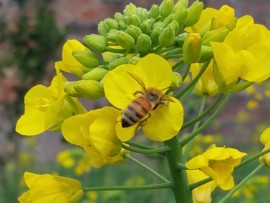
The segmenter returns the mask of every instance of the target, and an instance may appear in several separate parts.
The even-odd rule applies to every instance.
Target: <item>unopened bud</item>
[[[126,57],[122,57],[117,56],[113,57],[110,61],[108,65],[110,71],[111,70],[115,68],[120,65],[124,64],[128,64],[128,60],[129,61]]]
[[[90,34],[92,35],[87,35],[84,37],[84,41],[87,46],[94,51],[96,51],[100,53],[104,52],[106,50],[107,46],[107,39],[103,36],[95,34]]]
[[[178,21],[173,20],[167,27],[172,27],[175,31],[175,33],[178,33],[179,31],[179,26],[177,22]]]
[[[119,22],[119,21],[123,21],[124,19],[123,14],[119,13],[121,12],[116,12],[114,16],[114,19]]]
[[[98,25],[98,29],[97,27],[99,34],[101,34],[102,36],[106,36],[106,35],[109,31],[110,29],[108,25],[103,21],[100,21]]]
[[[183,45],[183,59],[186,64],[190,64],[194,63],[199,62],[199,61],[201,57],[201,39],[200,34],[196,33],[190,33],[185,40],[185,41]]]
[[[151,39],[153,44],[157,44],[159,40],[159,37],[162,31],[163,31],[163,27],[155,27],[151,33],[150,36]]]
[[[127,5],[123,11],[124,15],[136,14],[136,6],[132,3],[131,3]]]
[[[117,33],[117,41],[119,45],[125,49],[129,50],[130,49],[134,47],[135,43],[135,42],[134,38],[130,35],[122,31],[121,31]]]
[[[211,59],[212,57],[213,59],[213,51],[211,46],[206,46],[202,45],[201,48],[201,54],[200,63],[202,63]]]
[[[176,72],[173,72],[173,78],[172,82],[170,86],[170,89],[173,90],[177,89],[182,83],[183,82],[182,79],[182,75],[181,77],[180,73]]]
[[[147,35],[142,33],[138,38],[137,40],[136,47],[138,51],[143,51],[141,52],[149,50],[151,48],[152,44],[151,38]]]
[[[118,22],[119,26],[119,27],[121,30],[125,30],[127,28],[127,24],[122,20]]]
[[[99,83],[100,82],[98,82],[94,80],[80,80],[82,81],[77,81],[75,85],[74,84],[74,88],[78,93],[81,97],[92,99],[96,99],[101,97],[104,96],[104,92],[103,89]]]
[[[187,16],[185,24],[185,27],[189,27],[197,23],[200,18],[203,8],[203,6],[204,6],[202,2],[196,1],[188,8],[187,12]]]
[[[172,13],[170,14],[165,18],[163,22],[165,23],[165,27],[166,26],[171,23],[173,19],[173,15],[175,14]]]
[[[84,80],[90,80],[101,81],[106,74],[107,74],[108,70],[102,69],[104,68],[97,67],[93,69],[83,75],[82,78]]]
[[[131,64],[135,65],[142,59],[138,56],[134,56],[130,59],[129,59],[128,63]]]
[[[117,43],[117,38],[118,34],[120,31],[112,29],[106,34],[106,36],[107,40],[111,42]]]
[[[108,19],[105,19],[105,23],[109,26],[110,29],[118,29],[118,22],[114,19],[110,18],[106,18]]]
[[[160,13],[163,17],[164,18],[168,16],[169,14],[173,12],[174,6],[174,1],[172,0],[164,0],[160,5]]]
[[[209,31],[206,33],[205,34],[202,39],[202,43],[203,45],[207,45],[210,46],[210,42],[223,42],[223,41],[229,32],[229,29],[225,27],[221,27],[218,29]]]
[[[127,24],[130,25],[140,26],[141,21],[140,21],[139,17],[135,14],[130,14],[132,15],[125,16],[125,18],[124,19]]]
[[[152,24],[153,25],[155,21],[152,19],[147,19],[141,23],[140,27],[142,31],[142,32],[147,34],[151,33],[152,28]]]
[[[85,51],[79,50],[77,51],[73,51],[72,54],[73,57],[77,59],[76,60],[84,66],[88,68],[93,68],[99,65],[100,63],[99,57],[95,54],[89,50],[83,50]]]
[[[159,44],[163,47],[167,47],[172,46],[175,42],[175,29],[171,27],[167,27],[160,33],[159,40]]]
[[[176,41],[179,46],[182,47],[184,43],[185,40],[189,34],[185,32],[181,34],[176,37]]]
[[[185,9],[187,9],[189,1],[190,0],[178,0],[174,7],[174,9],[175,11]]]
[[[148,11],[148,16],[149,18],[153,18],[154,19],[158,17],[160,13],[159,12],[159,6],[155,4],[153,5],[152,6],[149,12]]]
[[[64,91],[70,96],[74,97],[78,97],[80,96],[78,92],[76,91],[74,87],[77,82],[78,81],[73,82],[75,81],[67,81],[69,82],[64,82]]]
[[[139,18],[141,22],[145,20],[147,17],[147,9],[141,7],[137,7],[136,9],[136,13]]]
[[[133,25],[129,25],[127,29],[126,28],[126,32],[130,35],[135,39],[137,39],[142,32],[140,28],[136,26]]]
[[[187,16],[187,10],[185,9],[180,9],[178,10],[174,13],[173,20],[176,20],[178,23],[180,29],[182,29],[185,24]]]
[[[221,7],[216,16],[212,19],[211,26],[211,30],[220,28],[221,27],[225,27],[229,29],[231,31],[235,27],[237,19],[236,20],[234,9],[226,5],[225,5]]]

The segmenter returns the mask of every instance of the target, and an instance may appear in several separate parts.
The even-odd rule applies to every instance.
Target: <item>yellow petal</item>
[[[131,139],[136,133],[136,131],[138,128],[139,123],[136,124],[132,126],[123,128],[121,122],[121,118],[123,117],[119,116],[117,120],[116,126],[116,130],[117,136],[122,142],[125,142]]]
[[[265,129],[260,137],[260,140],[262,144],[266,145],[267,143],[268,141],[269,143],[270,137],[270,127],[266,129]]]
[[[147,121],[145,125],[142,128],[146,136],[151,139],[157,141],[163,141],[168,140],[177,135],[182,126],[184,113],[182,104],[176,99],[172,97],[169,98],[175,102],[168,102],[168,105],[162,104],[159,105],[156,109],[151,112],[151,116]]]

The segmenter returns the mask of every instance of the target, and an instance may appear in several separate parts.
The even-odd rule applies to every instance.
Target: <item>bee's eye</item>
[[[147,93],[147,98],[148,100],[153,102],[157,100],[158,100],[158,95],[153,93],[149,93],[148,95]]]

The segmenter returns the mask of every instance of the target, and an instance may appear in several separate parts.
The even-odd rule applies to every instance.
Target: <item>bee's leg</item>
[[[132,94],[135,96],[137,96],[139,94],[143,94],[143,92],[141,91],[136,91]]]
[[[137,132],[139,129],[140,128],[146,124],[148,118],[149,119],[151,116],[150,112],[147,116],[147,117],[144,118],[140,121],[135,130],[135,131],[137,135]]]

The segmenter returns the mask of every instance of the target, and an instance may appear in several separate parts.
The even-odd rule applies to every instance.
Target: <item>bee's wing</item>
[[[144,91],[145,89],[146,91],[146,87],[142,80],[137,76],[132,73],[128,72],[127,72],[130,76],[140,84]]]

